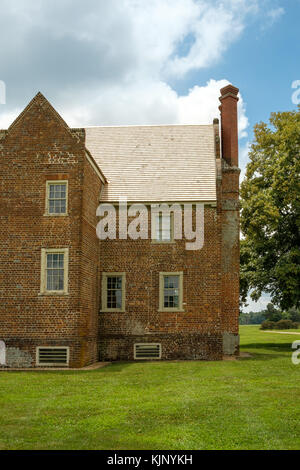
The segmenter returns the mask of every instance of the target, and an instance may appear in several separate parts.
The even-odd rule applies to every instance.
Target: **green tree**
[[[300,105],[297,111],[272,113],[270,119],[270,124],[260,123],[254,127],[254,141],[251,147],[245,178],[241,186],[241,227],[243,235],[241,243],[241,299],[244,303],[250,291],[252,299],[258,300],[263,291],[270,293],[272,302],[284,309],[300,306]]]
[[[287,318],[294,322],[300,323],[300,311],[294,308],[292,308],[287,311]]]
[[[266,313],[263,311],[259,312],[254,312],[244,313],[242,312],[240,313],[239,322],[240,325],[245,325],[260,324],[266,319],[264,314]]]
[[[265,318],[269,321],[277,322],[283,318],[281,311],[275,308],[275,306],[271,303],[270,302],[267,306],[267,308],[264,313]]]

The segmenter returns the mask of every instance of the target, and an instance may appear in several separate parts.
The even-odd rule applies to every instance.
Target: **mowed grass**
[[[259,330],[257,326],[244,326],[240,328],[242,351],[251,353],[252,357],[231,361],[205,362],[172,362],[126,363],[113,364],[105,368],[92,371],[0,372],[0,449],[107,449],[111,450],[128,449],[152,449],[156,450],[173,449],[300,449],[300,365],[293,365],[291,361],[291,343],[297,339],[296,335],[269,334]]]
[[[298,333],[300,336],[300,329],[281,329],[277,331],[288,333],[291,332],[293,332]],[[265,331],[270,331],[275,332],[278,330],[267,330]],[[250,324],[249,326],[251,326]]]

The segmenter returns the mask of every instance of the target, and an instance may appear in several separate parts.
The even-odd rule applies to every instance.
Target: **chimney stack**
[[[239,89],[230,84],[220,90],[221,94],[220,100],[221,104],[219,108],[221,113],[221,130],[222,152],[222,158],[231,166],[238,167],[238,125],[237,106]]]

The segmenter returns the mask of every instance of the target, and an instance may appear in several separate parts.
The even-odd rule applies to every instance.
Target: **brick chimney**
[[[220,100],[221,104],[219,108],[221,113],[221,130],[222,152],[222,156],[230,166],[238,167],[238,127],[237,104],[239,98],[237,97],[239,89],[230,84],[220,90],[221,94]]]

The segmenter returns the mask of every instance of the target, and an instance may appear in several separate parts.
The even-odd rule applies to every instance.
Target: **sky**
[[[300,14],[300,0],[84,0],[0,0],[0,128],[6,129],[39,90],[45,95],[70,126],[152,124],[206,124],[219,115],[219,89],[230,82],[240,89],[239,118],[240,165],[244,176],[255,123],[268,120],[271,112],[295,109],[300,98],[299,24]],[[265,295],[256,303],[250,301],[248,310],[258,311],[265,307],[269,300]]]

